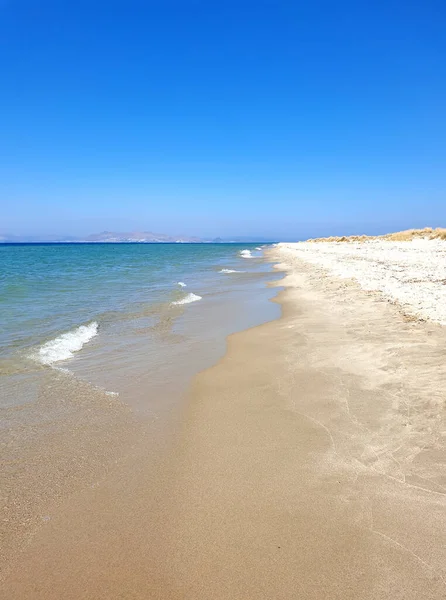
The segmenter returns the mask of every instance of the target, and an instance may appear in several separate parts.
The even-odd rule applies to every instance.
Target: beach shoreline
[[[229,336],[224,357],[194,378],[175,437],[155,471],[148,470],[142,444],[125,466],[103,486],[70,502],[55,521],[39,532],[5,583],[5,597],[35,600],[117,598],[258,599],[324,598],[337,599],[443,599],[446,575],[442,534],[446,526],[445,495],[444,382],[445,329],[437,324],[404,319],[398,307],[373,294],[368,294],[354,281],[318,274],[313,266],[297,258],[292,260],[278,247],[268,250],[268,256],[286,276],[273,284],[285,288],[274,300],[282,305],[281,318]]]
[[[195,378],[182,455],[177,527],[172,533],[172,555],[177,559],[177,577],[187,591],[186,597],[205,598],[211,589],[213,598],[443,598],[445,555],[441,540],[446,520],[445,492],[444,399],[441,392],[445,374],[442,357],[446,349],[446,334],[439,325],[405,320],[397,306],[364,292],[356,283],[329,277],[316,278],[314,268],[300,260],[289,263],[280,248],[270,252],[288,273],[279,284],[286,288],[277,298],[283,309],[282,319],[230,337],[227,356],[216,366]]]
[[[173,437],[189,382],[195,373],[211,365],[224,354],[226,334],[268,320],[278,313],[278,308],[265,300],[275,293],[265,287],[265,281],[274,275],[258,248],[242,246],[227,247],[159,248],[148,247],[59,249],[49,246],[39,246],[37,257],[26,247],[25,279],[33,281],[45,298],[52,286],[57,289],[56,298],[45,304],[47,319],[26,322],[28,312],[41,315],[42,299],[31,302],[32,286],[24,287],[26,295],[15,297],[12,283],[17,277],[17,266],[23,258],[23,249],[9,248],[4,262],[10,293],[5,306],[14,307],[7,329],[0,341],[0,446],[2,450],[0,484],[1,511],[0,528],[0,581],[4,578],[40,530],[48,527],[75,497],[105,484],[115,471],[130,470],[135,445],[148,457],[145,466],[149,470],[159,460]],[[79,313],[70,314],[73,305],[82,312],[98,253],[108,258],[102,265],[102,290],[109,278],[115,286],[121,280],[118,297],[110,290],[109,306],[118,307],[119,294],[133,286],[134,297],[145,298],[144,304],[128,302],[120,311],[106,312],[86,306],[90,319],[87,325],[72,327],[68,323],[83,323]],[[53,276],[47,278],[33,267],[40,256],[43,264],[52,259]],[[201,291],[202,301],[176,305],[188,298],[189,290]],[[79,283],[79,291],[74,292],[70,275],[64,279],[65,267]],[[115,272],[131,272],[137,270],[131,281]],[[56,322],[60,333],[50,333]],[[226,267],[235,267],[228,273],[220,273]],[[59,306],[66,307],[64,316],[59,313]],[[250,255],[249,260],[240,256],[242,251]],[[180,272],[188,282],[178,281]],[[172,255],[176,257],[171,271]]]

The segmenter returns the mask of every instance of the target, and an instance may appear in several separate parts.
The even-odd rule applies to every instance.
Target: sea
[[[193,404],[193,375],[217,362],[225,353],[228,335],[279,317],[279,305],[271,301],[278,291],[270,285],[281,276],[267,260],[267,246],[228,244],[125,244],[98,243],[92,244],[0,244],[0,496],[2,516],[0,523],[0,579],[39,529],[46,526],[64,505],[102,488],[111,476],[123,482],[153,476],[174,447],[187,411]]]
[[[157,413],[170,408],[184,393],[193,374],[213,364],[224,354],[226,337],[230,334],[275,318],[280,314],[278,305],[269,301],[278,292],[266,284],[279,278],[264,256],[265,245],[248,244],[156,244],[68,243],[64,244],[0,244],[0,408],[26,406],[51,393],[51,375],[65,376],[65,382],[52,402],[62,401],[78,381],[116,397],[136,411]]]

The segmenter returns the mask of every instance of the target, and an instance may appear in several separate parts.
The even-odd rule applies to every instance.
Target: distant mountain
[[[177,236],[171,236],[163,234],[148,232],[138,232],[122,233],[105,231],[97,234],[92,234],[79,241],[96,242],[124,242],[157,243],[197,243],[202,241],[199,237]]]
[[[271,238],[259,236],[257,237],[241,236],[230,238],[225,238],[217,237],[212,240],[213,243],[270,243],[278,240],[276,240]]]
[[[202,241],[199,237],[177,236],[172,236],[149,232],[132,232],[126,233],[103,231],[104,232],[88,235],[83,237],[65,236],[50,235],[32,236],[20,236],[9,234],[0,234],[0,243],[41,243],[46,242],[59,243],[76,242],[129,243],[198,243]]]
[[[271,242],[271,239],[259,237],[242,237],[205,239],[191,236],[173,236],[145,231],[139,232],[119,232],[103,231],[103,232],[91,234],[82,237],[55,235],[44,235],[22,236],[4,233],[0,233],[0,243],[80,243],[84,242],[95,243],[204,243],[258,243]]]

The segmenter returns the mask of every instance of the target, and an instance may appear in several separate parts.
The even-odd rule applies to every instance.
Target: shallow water
[[[0,406],[15,406],[35,401],[42,381],[48,382],[48,369],[63,369],[96,387],[120,395],[124,402],[143,410],[156,411],[162,403],[167,407],[184,389],[191,376],[200,369],[210,365],[223,353],[226,335],[275,317],[280,309],[267,301],[274,293],[264,284],[276,276],[262,257],[263,252],[254,245],[222,244],[30,244],[0,246],[1,275],[0,332]]]
[[[246,245],[202,245],[52,244],[0,246],[0,446],[3,450],[0,483],[3,517],[0,521],[0,580],[24,546],[70,496],[97,486],[117,464],[132,453],[135,443],[144,455],[144,468],[153,468],[173,439],[173,433],[180,422],[188,383],[196,372],[213,364],[224,354],[226,335],[279,316],[279,305],[268,301],[276,293],[265,284],[279,276],[262,256],[262,251]]]

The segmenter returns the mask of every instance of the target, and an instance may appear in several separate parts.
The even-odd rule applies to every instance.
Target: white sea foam
[[[187,287],[187,284],[183,282],[179,281],[178,283],[177,281],[177,285],[184,288],[185,287]]]
[[[48,342],[42,345],[39,349],[33,356],[34,359],[45,365],[52,365],[53,363],[68,359],[72,357],[74,353],[82,349],[84,345],[97,335],[98,331],[98,322],[93,322],[87,325],[83,325],[75,329],[63,334]]]
[[[193,293],[188,293],[185,297],[180,300],[171,303],[174,305],[181,305],[190,303],[201,300],[203,298],[202,297]]]
[[[237,273],[244,273],[244,271],[237,270],[231,269],[222,269],[218,272],[226,274]]]
[[[246,250],[241,250],[239,253],[240,256],[244,258],[252,258],[252,254],[250,250],[248,249],[244,249]]]
[[[255,250],[258,251],[262,251],[262,248],[260,247],[256,247]]]

